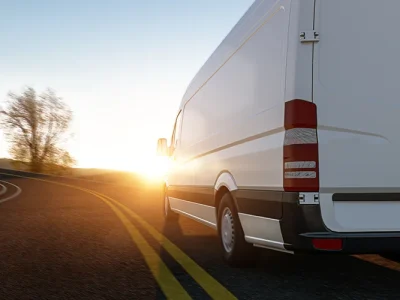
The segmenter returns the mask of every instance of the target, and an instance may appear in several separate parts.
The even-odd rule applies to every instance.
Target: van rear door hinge
[[[319,204],[319,194],[313,193],[300,193],[299,196],[299,204],[302,205],[314,205]]]
[[[301,43],[312,42],[319,42],[319,33],[313,30],[311,31],[304,31],[300,32],[300,39]]]

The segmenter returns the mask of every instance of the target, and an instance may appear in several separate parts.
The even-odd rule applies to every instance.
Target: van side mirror
[[[157,148],[157,155],[160,156],[167,156],[169,155],[169,151],[167,143],[167,139],[163,138],[159,138],[161,139],[158,139]]]

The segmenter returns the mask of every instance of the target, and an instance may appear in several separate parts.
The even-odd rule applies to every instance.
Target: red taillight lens
[[[307,101],[303,100],[295,99],[285,103],[285,129],[288,130],[294,128],[317,128],[317,112],[316,105],[312,102]]]
[[[312,242],[315,249],[322,250],[336,250],[334,251],[342,250],[343,244],[342,239],[313,239]]]
[[[317,110],[315,104],[308,101],[296,99],[285,103],[285,135],[283,159],[284,161],[284,191],[309,192],[317,192],[319,189],[319,173],[318,156],[317,125]]]

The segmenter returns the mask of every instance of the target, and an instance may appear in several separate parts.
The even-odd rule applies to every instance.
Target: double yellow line
[[[142,254],[152,274],[163,292],[168,299],[191,299],[191,297],[175,277],[160,257],[126,215],[130,217],[142,226],[186,271],[205,291],[212,299],[237,299],[236,297],[195,262],[174,244],[137,214],[127,207],[119,202],[101,193],[81,187],[53,181],[4,173],[0,173],[1,174],[45,182],[63,186],[83,191],[96,197],[106,203],[114,212],[121,221],[127,230],[132,240],[136,245]]]

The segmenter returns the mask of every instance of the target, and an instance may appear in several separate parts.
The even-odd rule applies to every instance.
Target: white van
[[[165,139],[159,139],[159,154],[168,152],[173,162],[165,187],[165,214],[168,219],[176,219],[177,214],[185,215],[218,230],[225,258],[231,264],[242,262],[254,246],[292,253],[307,252],[370,253],[400,252],[400,77],[399,0],[257,0],[245,14],[204,65],[189,86],[181,102],[169,148]]]

